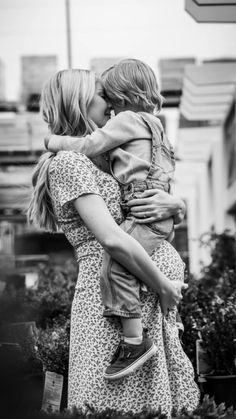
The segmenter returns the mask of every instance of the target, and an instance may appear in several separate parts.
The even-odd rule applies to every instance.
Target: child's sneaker
[[[157,348],[150,338],[149,339],[146,333],[143,334],[143,342],[139,345],[135,345],[131,344],[121,341],[114,355],[110,365],[107,368],[103,377],[108,380],[116,380],[124,377],[129,375],[141,366],[157,352]]]

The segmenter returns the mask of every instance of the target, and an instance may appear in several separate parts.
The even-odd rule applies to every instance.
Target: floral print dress
[[[69,371],[68,407],[76,406],[85,410],[87,405],[91,406],[99,411],[109,408],[124,411],[141,412],[146,406],[157,410],[160,406],[162,411],[170,415],[173,408],[179,410],[184,407],[191,410],[197,406],[199,399],[199,391],[194,379],[194,372],[191,364],[183,350],[179,340],[175,319],[176,315],[175,310],[171,311],[166,318],[162,315],[157,295],[149,289],[146,293],[141,291],[142,320],[144,326],[148,328],[150,336],[158,348],[157,354],[132,375],[116,382],[109,382],[103,379],[104,372],[119,342],[121,333],[120,325],[117,319],[103,317],[103,308],[100,295],[100,271],[102,259],[102,248],[93,235],[85,226],[73,204],[73,200],[84,194],[91,193],[99,195],[103,198],[112,216],[118,224],[124,221],[120,206],[120,191],[117,182],[108,174],[101,171],[83,154],[70,151],[61,151],[55,157],[50,166],[50,186],[55,214],[62,230],[69,241],[74,247],[79,267],[79,273],[72,306]],[[171,280],[183,280],[184,264],[175,249],[168,242],[164,242],[159,249],[152,255],[152,259]]]

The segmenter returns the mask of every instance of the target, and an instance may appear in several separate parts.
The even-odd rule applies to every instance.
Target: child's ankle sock
[[[140,345],[142,343],[143,337],[144,336],[134,337],[128,337],[124,336],[124,342],[129,344],[136,345]]]

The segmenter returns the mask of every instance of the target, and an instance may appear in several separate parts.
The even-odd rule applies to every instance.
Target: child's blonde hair
[[[139,110],[145,111],[150,113],[154,113],[161,110],[163,99],[159,91],[157,80],[154,72],[148,65],[141,61],[136,59],[125,59],[114,65],[107,70],[102,75],[102,79],[107,96],[113,106],[124,107],[128,105],[133,106]]]
[[[52,134],[76,136],[83,136],[92,132],[96,127],[93,121],[88,118],[87,111],[95,93],[95,85],[96,81],[94,73],[87,70],[64,70],[56,73],[46,82],[43,88],[41,98],[41,112],[43,118],[47,123]],[[49,169],[51,161],[55,154],[47,152],[41,156],[38,163],[35,168],[32,179],[33,191],[27,214],[28,221],[39,227],[53,232],[57,231],[58,227],[53,208],[49,183]]]

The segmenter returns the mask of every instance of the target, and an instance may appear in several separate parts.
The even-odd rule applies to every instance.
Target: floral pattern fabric
[[[50,187],[53,198],[54,210],[58,221],[67,238],[74,247],[79,265],[79,273],[72,306],[71,319],[70,357],[69,376],[69,408],[74,406],[84,409],[89,405],[100,411],[106,408],[128,411],[139,412],[145,407],[150,407],[154,409],[162,408],[163,412],[170,415],[173,408],[179,410],[184,407],[189,410],[193,410],[197,406],[199,399],[199,391],[194,379],[194,373],[191,363],[183,351],[179,338],[175,320],[176,316],[175,310],[170,311],[167,317],[162,316],[157,295],[149,289],[145,292],[141,292],[142,320],[144,326],[148,328],[150,336],[158,347],[157,354],[153,357],[141,368],[132,375],[116,382],[108,382],[102,377],[120,340],[121,330],[118,319],[104,318],[100,294],[100,271],[102,259],[102,248],[91,233],[83,223],[73,204],[73,200],[86,193],[92,193],[100,195],[105,201],[111,214],[118,224],[124,221],[120,206],[120,191],[117,182],[108,174],[101,171],[83,154],[72,152],[59,152],[53,160],[50,167]],[[168,242],[164,242],[158,250],[153,253],[152,258],[154,262],[171,280],[183,280],[184,264],[175,249]]]

